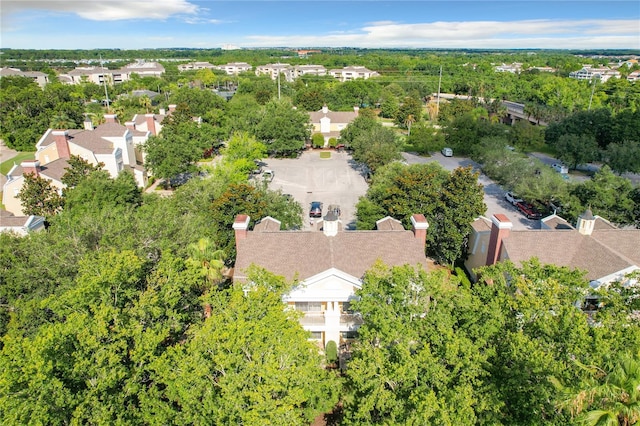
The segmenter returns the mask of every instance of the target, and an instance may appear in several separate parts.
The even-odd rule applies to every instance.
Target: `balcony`
[[[325,325],[325,318],[323,312],[306,312],[302,318],[301,316],[300,321],[301,325],[306,326],[314,326]]]
[[[361,315],[356,313],[342,313],[340,317],[340,325],[351,327],[359,326],[363,324],[363,320]]]

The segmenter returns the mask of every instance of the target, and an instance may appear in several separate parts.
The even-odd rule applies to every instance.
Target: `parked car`
[[[453,151],[451,148],[447,147],[446,147],[441,150],[442,155],[443,155],[446,157],[452,157],[453,155]]]
[[[309,217],[322,217],[322,211],[323,205],[321,202],[317,201],[312,201],[314,202],[311,202],[309,213]]]
[[[264,181],[270,182],[273,180],[274,176],[274,172],[271,170],[265,170],[262,175]]]
[[[552,163],[552,168],[559,173],[563,174],[564,175],[568,174],[568,168],[566,165],[559,163],[554,163],[553,165]]]
[[[510,203],[515,206],[518,203],[524,201],[512,192],[506,192],[505,195],[504,194],[506,200]]]
[[[530,204],[523,201],[521,201],[515,204],[519,211],[523,214],[529,219],[541,219],[542,215],[535,207]]]

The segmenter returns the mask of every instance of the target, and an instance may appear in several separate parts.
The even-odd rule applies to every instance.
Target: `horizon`
[[[1,12],[1,48],[39,50],[84,50],[107,49],[133,50],[152,49],[199,49],[338,48],[421,50],[640,50],[640,3],[632,0],[620,0],[608,2],[567,0],[554,2],[544,0],[444,1],[425,1],[351,0],[319,2],[254,0],[250,1],[137,0],[106,0],[98,3],[82,1],[4,0]]]

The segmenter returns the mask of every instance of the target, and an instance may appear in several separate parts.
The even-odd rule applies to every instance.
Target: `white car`
[[[442,149],[441,153],[446,157],[452,157],[453,155],[453,150],[450,148],[446,147]]]
[[[504,196],[505,196],[505,199],[513,205],[515,205],[518,203],[523,201],[523,200],[511,192],[506,192]]]
[[[554,163],[552,166],[553,169],[557,172],[561,174],[568,174],[568,168],[566,165],[559,163]]]

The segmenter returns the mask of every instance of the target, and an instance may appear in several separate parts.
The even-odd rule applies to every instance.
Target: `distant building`
[[[40,87],[44,87],[45,85],[49,83],[49,76],[45,73],[34,71],[22,71],[16,68],[2,67],[4,68],[0,68],[0,78],[10,76],[19,76],[29,78],[36,82]]]
[[[627,76],[627,80],[630,82],[635,82],[639,80],[640,80],[640,71],[634,71]]]
[[[257,76],[264,75],[269,75],[272,80],[276,80],[280,74],[285,78],[285,80],[290,82],[294,80],[294,74],[293,67],[289,64],[284,64],[278,63],[276,64],[268,64],[261,66],[256,67],[255,73]]]
[[[297,78],[306,75],[327,76],[327,71],[325,67],[320,65],[296,65],[293,70],[293,78]]]
[[[522,63],[513,63],[508,65],[504,63],[500,65],[495,67],[494,70],[497,72],[506,72],[516,74],[521,72],[522,67]]]
[[[233,62],[228,64],[216,66],[218,67],[216,68],[226,72],[227,75],[237,75],[244,72],[250,71],[253,67],[249,64],[245,62]]]
[[[116,84],[130,80],[132,74],[136,74],[142,77],[152,76],[155,77],[160,77],[165,71],[164,67],[156,62],[151,62],[137,61],[137,62],[115,70],[108,69],[102,66],[78,67],[65,74],[59,75],[60,81],[70,84],[78,84],[84,82],[92,82],[96,84]]]
[[[372,71],[362,66],[349,66],[342,69],[333,69],[328,72],[333,77],[343,82],[358,79],[369,79],[369,78],[381,75],[375,71]]]
[[[178,70],[182,72],[183,71],[195,70],[208,69],[216,69],[218,68],[214,65],[213,65],[208,62],[190,62],[190,63],[178,65]]]
[[[611,78],[620,78],[621,76],[620,72],[606,67],[600,68],[593,68],[589,66],[584,66],[581,70],[570,72],[569,77],[574,79],[581,80],[598,80],[601,82],[605,82]]]

